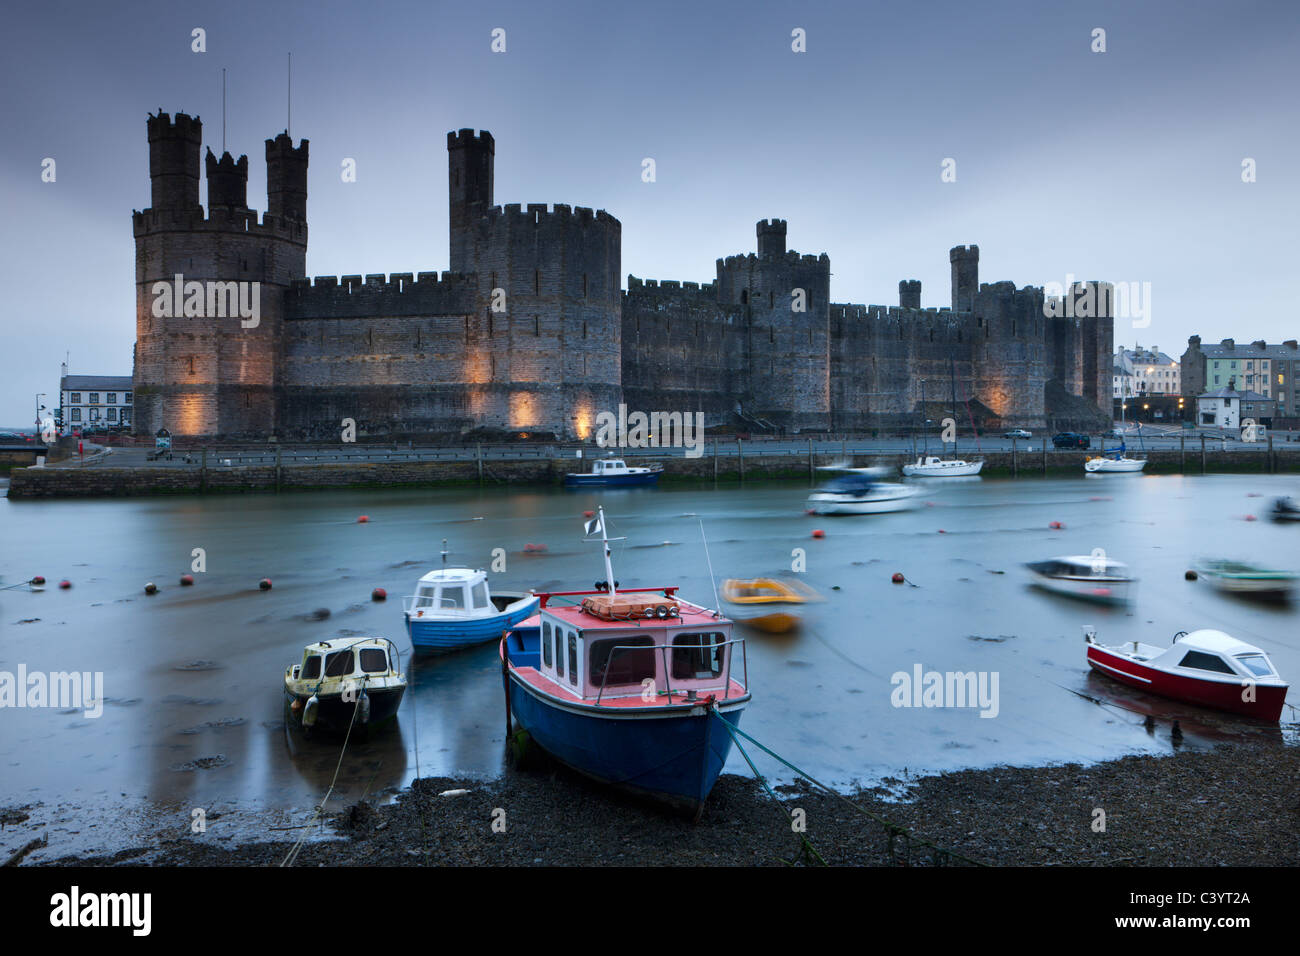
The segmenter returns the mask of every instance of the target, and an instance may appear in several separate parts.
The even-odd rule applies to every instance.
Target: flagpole
[[[611,552],[608,541],[606,529],[603,517],[603,507],[598,505],[597,513],[600,523],[604,553],[604,559],[607,575],[607,582],[609,594],[613,597],[616,593],[614,577],[611,562]]]

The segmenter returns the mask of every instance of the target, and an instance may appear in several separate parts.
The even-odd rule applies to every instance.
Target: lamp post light
[[[40,412],[42,407],[40,401],[41,397],[45,397],[46,393],[36,393],[36,416],[35,425],[38,432],[41,430],[41,421]]]

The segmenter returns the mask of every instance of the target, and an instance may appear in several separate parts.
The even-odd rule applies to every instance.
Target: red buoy
[[[594,511],[587,510],[582,513],[585,518],[590,518],[594,517]]]
[[[1257,520],[1255,515],[1251,514],[1247,514],[1243,519],[1249,522]]]
[[[904,583],[905,579],[904,575],[900,572],[895,572],[891,579],[893,583],[898,584]]]
[[[377,587],[372,590],[372,600],[377,602],[386,600],[387,594],[385,589],[381,587]]]
[[[269,590],[272,588],[272,584],[271,579],[265,578],[259,582],[259,588],[262,590]]]
[[[368,515],[362,515],[357,518],[357,523],[368,523],[370,519],[369,519]]]
[[[144,586],[144,590],[146,594],[151,595],[156,594],[158,590],[157,586],[153,582],[149,582]]]
[[[180,579],[179,583],[183,586],[192,586],[194,583],[194,579],[192,575],[188,574],[183,574]]]
[[[944,534],[947,532],[943,529],[938,529],[938,533],[940,534]]]
[[[1049,523],[1049,528],[1055,530],[1062,530],[1065,526],[1059,521],[1053,521]]]
[[[65,580],[60,581],[59,586],[60,589],[70,589],[72,585],[69,580],[63,579]]]
[[[824,538],[825,534],[823,529],[814,529],[811,534],[812,538],[819,539]]]
[[[30,580],[30,584],[38,586],[42,586],[46,583],[46,579],[40,575],[36,575]]]
[[[535,543],[526,543],[523,550],[527,553],[539,553],[547,551],[547,547],[545,544]]]

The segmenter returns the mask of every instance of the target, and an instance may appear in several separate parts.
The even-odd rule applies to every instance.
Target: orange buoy
[[[811,534],[812,538],[819,539],[824,538],[825,534],[823,529],[814,529]]]
[[[904,583],[905,579],[904,575],[900,572],[895,572],[891,579],[893,583],[897,584]]]
[[[1049,523],[1049,528],[1055,530],[1062,530],[1065,526],[1059,521],[1053,521]]]
[[[377,587],[372,590],[371,596],[373,601],[382,601],[386,600],[387,594],[385,589],[381,587]]]
[[[370,519],[369,519],[368,515],[362,515],[357,518],[357,523],[368,523]]]
[[[272,581],[268,578],[263,578],[259,583],[259,588],[262,590],[270,590],[272,587]]]
[[[60,589],[70,589],[72,585],[69,580],[64,579],[60,581],[59,586]]]
[[[1244,515],[1244,520],[1249,522],[1257,520],[1255,515],[1251,514]]]
[[[547,547],[545,544],[535,543],[526,543],[523,550],[527,553],[539,553],[547,551]]]
[[[145,594],[152,595],[157,593],[158,589],[156,585],[152,582],[148,582],[144,587]]]
[[[180,585],[185,586],[192,586],[194,583],[194,577],[190,574],[183,574],[180,578]]]

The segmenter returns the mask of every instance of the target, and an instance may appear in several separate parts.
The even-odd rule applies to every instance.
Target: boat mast
[[[954,424],[954,434],[952,456],[955,460],[957,456],[956,408],[955,373],[955,361],[950,356],[950,374],[951,390],[952,412]]]
[[[598,505],[598,515],[600,522],[604,555],[604,560],[607,576],[608,592],[612,597],[616,595],[615,582],[611,562],[611,553],[603,516],[603,507]]]
[[[925,390],[925,381],[921,380],[921,408],[923,443],[923,458],[928,456],[928,419],[926,413]]]

